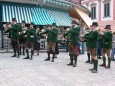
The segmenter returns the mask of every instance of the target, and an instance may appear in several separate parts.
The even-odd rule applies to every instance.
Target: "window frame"
[[[104,16],[103,14],[104,18],[110,17],[111,13],[110,15],[110,2],[106,2],[108,3],[104,3],[103,7],[104,5],[104,11],[103,9],[104,12]]]
[[[96,12],[97,14],[96,10],[96,6],[91,6],[91,19],[93,20],[97,19],[97,17]]]

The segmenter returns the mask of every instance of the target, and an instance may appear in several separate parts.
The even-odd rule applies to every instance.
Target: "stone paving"
[[[13,54],[9,53],[1,53],[0,56],[0,86],[115,86],[115,62],[112,62],[112,67],[111,69],[107,69],[100,67],[99,66],[99,70],[97,74],[94,74],[89,71],[89,68],[93,68],[91,64],[86,64],[85,61],[87,60],[86,55],[82,55],[78,57],[78,64],[76,68],[71,67],[66,65],[69,61],[69,57],[67,53],[60,53],[54,63],[50,62],[45,62],[44,60],[47,56],[47,54],[45,53],[40,53],[39,57],[35,55],[33,60],[23,60],[24,56],[22,56],[19,58],[15,58],[9,57]],[[101,61],[103,60],[99,60],[99,64],[101,64]]]

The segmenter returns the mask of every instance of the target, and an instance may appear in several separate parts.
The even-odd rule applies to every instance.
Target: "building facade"
[[[81,4],[87,8],[91,11],[91,17],[92,21],[100,23],[99,24],[99,28],[103,28],[102,29],[107,25],[110,25],[113,31],[115,31],[115,0],[82,0]]]

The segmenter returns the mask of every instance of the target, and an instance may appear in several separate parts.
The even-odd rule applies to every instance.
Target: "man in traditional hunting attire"
[[[21,31],[19,37],[19,42],[20,54],[21,56],[21,48],[23,48],[23,55],[25,55],[25,49],[26,39],[26,35],[25,34],[27,30],[27,27],[24,25],[26,24],[24,20],[23,20],[21,24]]]
[[[103,34],[102,49],[102,52],[103,64],[99,65],[105,67],[106,68],[110,68],[111,66],[111,59],[110,54],[112,46],[112,34],[111,30],[110,25],[106,25],[105,30],[105,32]],[[106,59],[105,54],[107,54],[108,58],[108,65],[106,67]]]
[[[86,43],[87,53],[88,61],[87,59],[86,63],[90,63],[91,59],[90,58],[90,47],[89,49],[90,44],[90,40],[86,39],[85,38]],[[91,28],[87,28],[86,32],[85,33],[84,38],[86,36],[90,36]]]
[[[49,28],[44,32],[41,34],[47,34],[47,50],[48,58],[44,60],[46,61],[50,61],[50,50],[52,50],[53,55],[51,63],[52,62],[54,62],[55,54],[55,49],[56,43],[58,40],[57,39],[58,35],[58,31],[56,27],[56,24],[54,22],[51,27],[47,27]]]
[[[35,38],[36,29],[34,28],[34,24],[31,22],[30,26],[26,32],[25,35],[26,33],[26,49],[27,57],[23,59],[28,59],[32,60],[33,59],[33,55],[34,51],[33,52]],[[31,58],[29,55],[29,47],[31,51]]]
[[[18,59],[19,57],[19,39],[20,29],[21,29],[19,25],[17,24],[17,20],[14,18],[12,18],[12,23],[8,26],[10,27],[6,30],[6,34],[8,32],[10,34],[9,38],[10,36],[12,47],[13,47],[14,55],[11,57],[16,57],[17,56]],[[16,54],[16,53],[17,53],[18,54]]]
[[[76,47],[78,43],[78,36],[80,32],[80,28],[76,22],[74,21],[72,21],[71,25],[72,23],[72,25],[70,29],[67,33],[67,34],[69,38],[69,46],[68,44],[69,48],[69,52],[70,60],[71,62],[68,64],[66,64],[74,67],[76,67],[77,61],[77,52]],[[74,59],[74,63],[73,61]]]
[[[40,28],[41,27],[37,26],[36,27],[35,39],[34,44],[34,52],[36,50],[37,51],[37,55],[39,55],[40,45],[40,37],[41,39],[40,32],[41,34]]]
[[[92,59],[93,59],[94,68],[90,69],[89,70],[93,73],[97,73],[98,62],[97,55],[97,49],[98,37],[98,33],[97,29],[98,23],[97,22],[93,22],[92,25],[92,32],[91,30],[90,35],[85,36],[85,40],[86,38],[89,42],[90,41],[88,45],[89,45],[90,50]]]

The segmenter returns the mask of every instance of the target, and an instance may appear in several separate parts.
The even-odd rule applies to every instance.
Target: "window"
[[[91,7],[91,17],[92,19],[96,19],[96,7]]]
[[[105,3],[104,6],[104,17],[110,17],[110,3]]]

